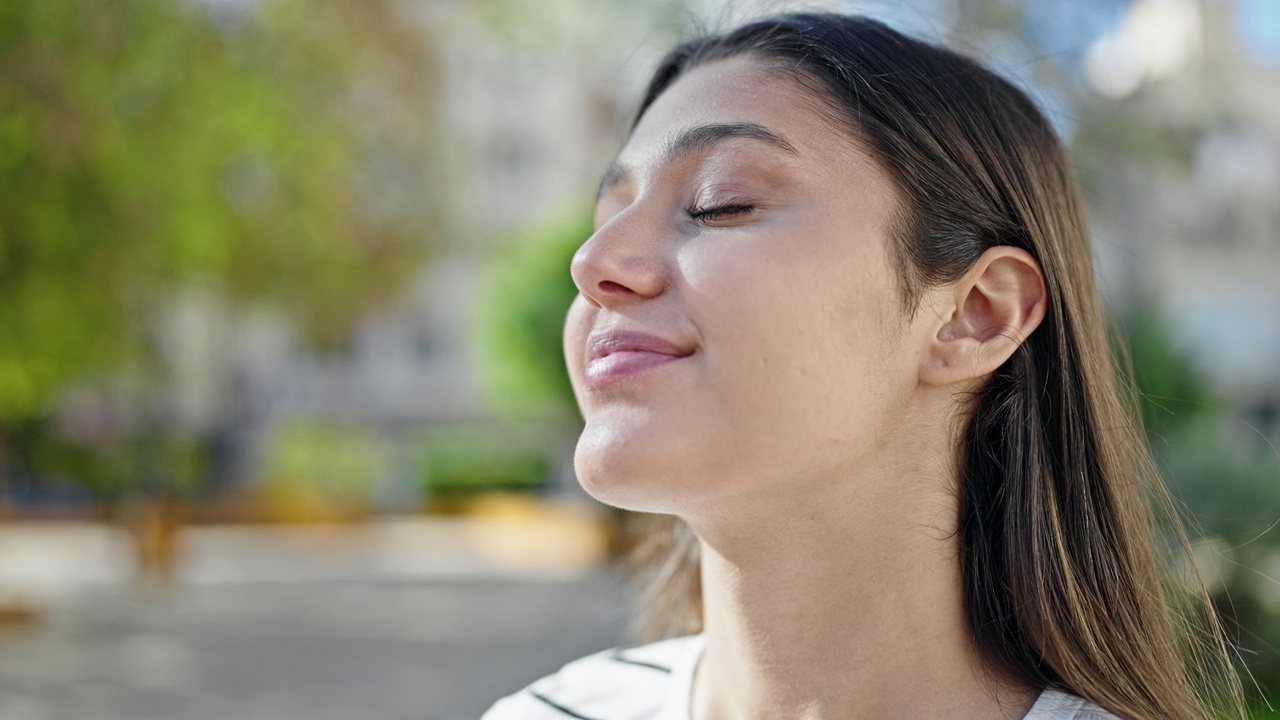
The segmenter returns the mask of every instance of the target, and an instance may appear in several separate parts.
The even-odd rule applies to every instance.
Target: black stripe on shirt
[[[580,714],[568,708],[561,705],[542,695],[537,692],[530,689],[528,691],[531,696],[552,708],[572,718],[579,720],[596,720]]]
[[[672,672],[671,668],[660,665],[626,657],[622,655],[620,650],[614,650],[610,657],[615,661],[626,664],[654,669],[669,674]]]

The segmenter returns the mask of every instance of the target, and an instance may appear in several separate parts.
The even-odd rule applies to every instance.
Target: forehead
[[[629,166],[657,160],[680,132],[701,126],[730,123],[745,123],[761,126],[784,139],[795,148],[799,158],[827,166],[836,160],[866,163],[870,157],[859,148],[851,131],[833,121],[825,99],[796,80],[769,69],[757,59],[741,56],[711,62],[686,72],[655,100],[642,117],[619,156],[619,160]]]

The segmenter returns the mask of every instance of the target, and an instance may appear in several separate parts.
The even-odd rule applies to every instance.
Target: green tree
[[[284,310],[317,347],[336,347],[369,306],[388,297],[420,264],[436,214],[429,189],[434,88],[430,39],[397,14],[391,0],[318,4],[292,0],[270,0],[246,6],[143,0],[124,2],[0,0],[0,447],[32,459],[48,414],[67,385],[125,373],[146,379],[161,371],[149,328],[157,312],[180,288],[197,285],[239,302],[268,303]]]
[[[1155,462],[1170,490],[1187,513],[1196,555],[1219,610],[1230,626],[1245,668],[1257,683],[1262,697],[1274,697],[1280,686],[1280,594],[1271,575],[1280,551],[1280,535],[1276,527],[1280,505],[1280,459],[1263,436],[1216,398],[1188,355],[1179,349],[1164,327],[1160,314],[1151,305],[1139,304],[1123,323],[1144,423]]]
[[[566,314],[578,291],[568,271],[574,252],[591,234],[590,217],[584,210],[524,231],[498,250],[486,283],[476,337],[484,368],[483,377],[499,406],[515,413],[547,411],[573,415],[577,414],[564,357],[562,338]]]

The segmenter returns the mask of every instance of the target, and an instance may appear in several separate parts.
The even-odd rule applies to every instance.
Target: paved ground
[[[290,561],[275,578],[266,570],[273,545],[257,541],[263,552],[254,557],[254,542],[241,542],[245,565],[257,570],[234,577],[215,573],[216,581],[189,582],[167,590],[147,590],[128,583],[96,582],[40,597],[41,619],[35,627],[0,631],[0,720],[447,720],[476,718],[493,701],[571,659],[619,643],[626,618],[624,584],[612,573],[599,569],[577,574],[449,573],[354,573],[350,556],[335,563],[330,574],[312,557],[305,573],[285,571],[302,566]]]

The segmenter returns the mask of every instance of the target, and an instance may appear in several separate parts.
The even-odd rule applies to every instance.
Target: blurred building
[[[1129,133],[1135,152],[1113,147],[1105,164],[1094,167],[1088,177],[1094,202],[1091,215],[1105,288],[1121,306],[1140,295],[1155,300],[1171,333],[1233,410],[1274,442],[1280,439],[1280,227],[1280,4],[1243,1],[1230,3],[1142,0],[1132,3],[1114,27],[1090,46],[1085,75],[1100,105],[1092,119],[1123,126],[1108,137]]]

